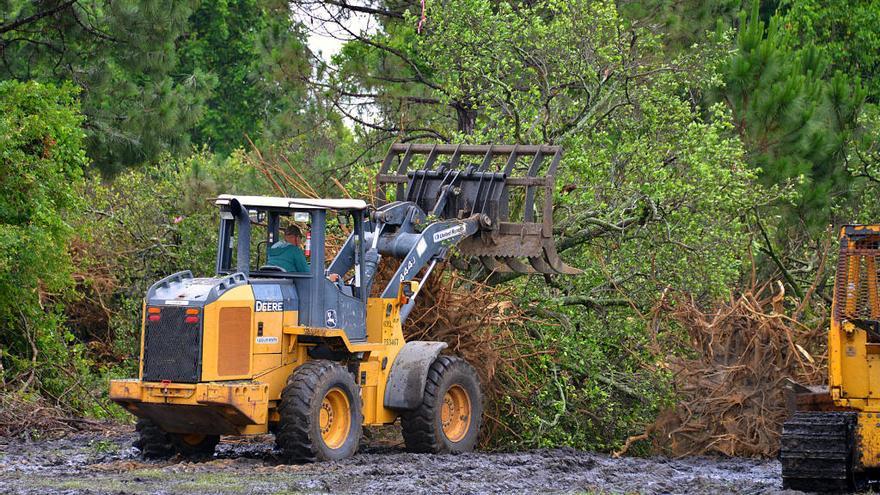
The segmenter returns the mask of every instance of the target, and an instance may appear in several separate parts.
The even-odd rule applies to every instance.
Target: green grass
[[[220,495],[258,494],[275,495],[290,495],[304,493],[297,489],[297,483],[303,476],[286,473],[258,474],[246,474],[239,472],[180,472],[151,468],[118,473],[99,473],[90,476],[81,474],[74,477],[40,478],[29,482],[48,489],[108,493],[119,492],[140,495],[151,495],[156,493],[173,494],[208,493]]]

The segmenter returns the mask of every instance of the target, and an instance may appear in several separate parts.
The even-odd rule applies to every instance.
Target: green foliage
[[[731,27],[734,23],[743,3],[739,0],[695,0],[691,1],[673,0],[634,0],[620,3],[621,15],[636,22],[650,26],[660,26],[656,30],[662,33],[664,45],[674,53],[692,48],[694,44],[704,41],[707,33]]]
[[[185,73],[204,71],[216,77],[218,82],[207,102],[204,116],[196,125],[193,138],[195,142],[209,144],[213,150],[226,154],[239,147],[248,145],[247,138],[259,143],[267,143],[278,137],[287,135],[303,118],[301,114],[309,105],[303,82],[312,68],[307,64],[303,31],[294,26],[285,2],[258,2],[254,0],[230,0],[214,2],[202,2],[189,19],[189,29],[180,45],[180,69]]]
[[[0,83],[0,192],[0,280],[0,383],[21,382],[54,397],[59,397],[69,383],[63,363],[69,363],[75,370],[83,365],[79,345],[75,343],[73,335],[64,327],[60,303],[70,298],[72,263],[66,247],[73,232],[68,219],[82,206],[76,195],[76,189],[82,178],[82,168],[87,164],[83,147],[82,117],[75,102],[76,90],[69,85],[58,88],[34,82],[20,83],[7,80]]]
[[[264,194],[268,192],[261,178],[255,175],[254,170],[244,164],[243,154],[237,150],[226,159],[203,150],[185,158],[175,159],[167,155],[154,165],[121,173],[108,185],[96,177],[87,182],[81,191],[89,205],[87,213],[76,218],[75,225],[81,240],[80,265],[88,268],[82,291],[98,291],[92,300],[108,300],[115,310],[110,318],[101,322],[103,329],[90,322],[83,326],[75,325],[77,334],[88,340],[109,334],[113,353],[123,359],[122,364],[135,371],[139,340],[141,304],[146,291],[156,280],[182,270],[191,270],[197,276],[213,276],[216,251],[217,210],[211,199],[225,193]],[[100,308],[87,308],[88,313]]]
[[[52,15],[43,15],[53,8],[51,3],[12,0],[1,3],[11,23],[23,21],[0,34],[3,46],[0,78],[54,82],[72,81],[82,89],[79,97],[86,124],[88,154],[96,166],[106,174],[156,160],[165,153],[185,157],[193,143],[208,146],[224,154],[247,144],[247,136],[258,144],[314,128],[314,120],[326,114],[307,97],[303,81],[311,72],[304,41],[304,31],[295,25],[284,2],[259,2],[248,0],[212,2],[156,0],[142,1],[87,0],[62,4]]]
[[[674,77],[639,95],[638,115],[625,110],[618,118],[607,122],[591,138],[573,137],[565,143],[569,151],[560,181],[579,185],[571,193],[558,195],[556,225],[562,225],[560,246],[570,263],[585,270],[582,276],[546,285],[536,278],[523,285],[523,293],[553,324],[542,327],[539,347],[559,349],[530,381],[543,384],[533,402],[514,406],[509,425],[516,432],[526,432],[520,439],[501,439],[524,445],[566,445],[605,449],[615,448],[668,404],[670,391],[662,363],[666,355],[682,349],[661,347],[645,316],[667,290],[683,290],[705,300],[723,297],[743,272],[749,235],[745,217],[740,214],[776,192],[758,186],[755,172],[745,165],[742,145],[729,134],[728,114],[721,105],[714,107],[709,119],[702,121],[685,101],[676,96]],[[631,226],[602,229],[608,224]],[[556,415],[562,406],[567,413]]]
[[[820,1],[814,0],[783,1],[780,7],[783,16],[786,32],[792,39],[788,42],[790,46],[813,46],[831,61],[832,70],[839,70],[853,77],[858,77],[863,81],[871,103],[880,103],[880,81],[877,76],[880,71],[880,34],[877,29],[880,19],[880,3],[876,0],[847,1],[843,0]]]
[[[537,2],[528,7],[514,8],[511,4],[463,0],[452,2],[432,19],[434,23],[429,35],[420,40],[423,57],[431,63],[434,81],[443,88],[441,100],[448,103],[455,102],[476,113],[478,122],[473,132],[459,127],[459,131],[479,134],[472,139],[505,142],[554,142],[566,135],[585,130],[598,121],[622,99],[629,64],[641,65],[642,50],[650,49],[655,41],[649,33],[640,32],[638,41],[631,47],[625,44],[626,22],[619,17],[613,2]]]
[[[82,111],[86,118],[87,146],[90,157],[101,170],[109,172],[154,158],[164,151],[186,151],[190,143],[190,130],[203,115],[205,99],[217,81],[213,76],[199,69],[187,73],[177,70],[176,40],[188,29],[187,22],[195,2],[162,0],[105,2],[100,0],[73,2],[53,15],[39,17],[51,7],[46,2],[6,1],[4,12],[15,13],[7,19],[36,19],[2,34],[4,64],[0,66],[0,79],[32,79],[51,82],[72,81],[82,88],[80,96]]]
[[[850,141],[865,94],[859,80],[838,72],[830,73],[827,57],[815,47],[794,48],[786,44],[783,19],[776,15],[766,24],[761,20],[756,6],[748,16],[744,11],[740,16],[740,27],[736,40],[737,53],[723,67],[724,84],[720,96],[731,108],[736,129],[748,151],[748,161],[760,171],[765,184],[782,184],[792,180],[800,181],[796,211],[802,222],[809,228],[822,230],[830,220],[831,199],[846,194],[850,181],[843,159],[846,145]]]
[[[259,61],[256,38],[265,26],[265,21],[258,3],[252,0],[235,1],[203,2],[190,17],[190,30],[187,34],[182,53],[181,68],[189,73],[196,68],[207,69],[217,77],[219,83],[208,101],[209,107],[196,129],[197,141],[211,143],[216,149],[228,152],[244,143],[244,135],[256,130],[260,116],[260,91],[255,79],[255,69]]]

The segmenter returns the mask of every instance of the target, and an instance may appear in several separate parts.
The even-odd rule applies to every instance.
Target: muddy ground
[[[129,427],[115,427],[107,432],[71,435],[64,438],[40,441],[0,440],[0,493],[19,494],[177,494],[200,493],[229,494],[337,493],[425,494],[446,493],[464,494],[517,493],[579,493],[714,494],[718,493],[759,494],[781,493],[779,462],[764,460],[691,458],[678,460],[633,458],[613,459],[608,456],[569,449],[539,450],[515,453],[477,453],[465,455],[411,455],[388,439],[367,441],[356,456],[346,461],[303,465],[282,465],[273,450],[273,437],[224,438],[212,460],[202,462],[166,461],[143,461],[131,444],[135,436]]]

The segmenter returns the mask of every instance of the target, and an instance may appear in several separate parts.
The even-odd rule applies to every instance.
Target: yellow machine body
[[[841,245],[830,329],[828,336],[829,390],[835,408],[859,412],[856,433],[859,466],[865,469],[880,467],[880,334],[875,335],[862,321],[880,320],[880,279],[877,274],[880,267],[880,225],[859,225],[843,227],[840,232]]]
[[[109,397],[136,416],[150,418],[168,432],[231,435],[267,433],[270,423],[278,421],[277,406],[289,376],[300,366],[309,360],[309,349],[316,346],[317,340],[341,351],[361,356],[356,379],[362,395],[364,425],[391,424],[397,419],[400,412],[384,407],[385,390],[392,364],[405,343],[401,328],[400,309],[406,301],[405,295],[395,299],[369,298],[366,311],[367,337],[365,342],[350,342],[343,329],[298,327],[297,311],[255,312],[255,300],[249,284],[231,289],[217,300],[192,314],[203,319],[201,380],[197,383],[144,382],[144,324],[141,335],[141,365],[138,379],[111,380]],[[155,310],[144,305],[145,323],[154,310],[161,317],[162,308]],[[417,292],[418,282],[412,281],[408,293]]]

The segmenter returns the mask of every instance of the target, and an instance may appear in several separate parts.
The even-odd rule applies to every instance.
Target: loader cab
[[[300,326],[318,328],[338,328],[344,330],[352,342],[363,341],[366,337],[365,313],[368,293],[361,283],[363,279],[363,245],[366,203],[360,200],[287,198],[221,195],[216,201],[220,215],[216,268],[217,276],[226,276],[241,272],[253,287],[256,299],[260,300],[260,293],[287,293],[292,289]],[[297,225],[301,231],[309,268],[308,272],[288,272],[267,263],[269,248],[283,238],[283,228],[288,225]],[[348,234],[352,234],[353,244],[348,250],[341,249]],[[338,274],[339,280],[335,282],[328,279],[330,273]]]

